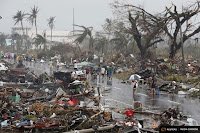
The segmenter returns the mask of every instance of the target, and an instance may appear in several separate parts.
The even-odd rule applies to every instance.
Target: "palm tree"
[[[15,25],[19,23],[20,23],[22,28],[23,36],[24,38],[25,34],[23,24],[23,19],[25,18],[26,14],[25,13],[21,11],[17,11],[16,15],[14,16],[13,17],[13,18],[15,22],[14,26]],[[25,43],[25,50],[27,50],[27,47]],[[23,43],[23,38],[22,41]]]
[[[47,20],[48,22],[48,26],[50,27],[51,31],[51,42],[52,40],[52,30],[54,27],[55,17],[51,17]]]
[[[37,49],[38,47],[39,46],[44,45],[44,51],[46,49],[46,45],[45,47],[46,41],[45,35],[46,37],[46,35],[45,32],[43,36],[38,34],[35,35],[37,36],[33,38],[34,42],[34,44],[36,44]]]
[[[23,24],[23,19],[25,18],[26,14],[25,13],[21,11],[17,11],[16,15],[14,16],[13,17],[13,18],[15,22],[14,26],[15,25],[19,23],[20,23],[22,28],[23,34],[24,36],[25,34]]]
[[[103,25],[103,29],[108,33],[106,34],[110,35],[112,30],[112,25],[113,21],[111,19],[107,18],[105,20],[106,23]],[[108,37],[108,39],[109,39],[109,38]]]
[[[36,30],[36,35],[37,33],[37,16],[39,11],[38,7],[34,6],[35,7],[31,8],[31,13],[29,14],[28,21],[33,25],[34,23]]]
[[[105,19],[105,24],[102,25],[103,29],[105,33],[106,35],[107,33],[107,40],[110,40],[113,29],[114,21],[108,18]],[[110,51],[107,50],[110,49],[112,50],[110,52],[113,53],[113,52],[112,48],[113,50],[112,45],[109,44],[112,44],[108,41],[106,45],[107,48],[105,52],[106,53]]]
[[[92,31],[92,27],[87,27],[87,28],[84,26],[74,25],[82,28],[83,28],[82,34],[79,34],[79,37],[74,41],[78,43],[79,43],[79,44],[83,42],[83,40],[86,38],[87,34],[90,38],[89,43],[89,50],[93,52],[94,52],[93,41]]]
[[[15,33],[11,35],[12,40],[17,42],[14,44],[12,43],[13,50],[15,46],[13,45],[16,45],[16,49],[19,51],[20,51],[22,47],[22,42],[23,44],[22,39],[23,41],[23,35],[17,34],[19,33]]]
[[[105,36],[101,35],[101,33],[97,32],[95,35],[94,43],[95,47],[95,50],[99,51],[97,52],[101,51],[102,56],[104,53],[105,46],[108,40],[107,39]]]

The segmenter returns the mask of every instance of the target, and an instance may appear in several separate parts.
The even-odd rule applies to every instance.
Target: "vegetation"
[[[25,35],[23,23],[23,19],[24,19],[26,14],[24,12],[20,11],[18,11],[14,17],[13,15],[14,22],[15,20],[15,25],[19,23],[20,23],[22,28],[23,34],[24,35]]]
[[[55,56],[56,54],[60,54],[61,56],[61,60],[64,62],[70,62],[70,59],[74,57],[76,53],[74,53],[74,52],[76,48],[72,46],[69,44],[65,43],[64,44],[62,43],[58,43],[60,44],[56,44],[56,45],[51,47],[51,48],[46,50],[46,52],[42,51],[39,51],[38,54],[37,53],[39,59],[43,58],[41,57],[49,58]]]
[[[33,38],[34,42],[35,45],[36,43],[37,50],[39,46],[41,51],[42,44],[44,48],[45,51],[46,47],[45,45],[47,41],[45,37],[45,35],[46,37],[45,32],[43,36],[38,34],[35,35],[37,36]]]
[[[28,20],[33,26],[34,23],[36,30],[36,35],[37,33],[37,16],[39,11],[38,7],[34,6],[35,7],[31,8],[31,13],[27,15],[29,15]]]
[[[23,44],[23,39],[25,38],[23,38],[25,35],[25,33],[23,23],[23,19],[25,18],[26,14],[25,13],[21,11],[17,11],[16,15],[14,17],[13,15],[14,22],[15,20],[15,25],[19,23],[21,24],[22,32],[23,32],[22,40],[21,44]],[[27,46],[25,43],[25,48],[27,51]]]
[[[76,42],[80,52],[82,53],[82,52],[79,45],[77,44],[81,44],[88,35],[90,39],[89,40],[89,51],[94,53],[93,40],[92,31],[92,27],[87,27],[87,28],[84,26],[74,25],[82,28],[83,28],[83,31],[80,31],[83,33],[79,34],[78,35],[78,36],[75,41]]]
[[[54,27],[55,17],[51,17],[47,20],[48,22],[48,26],[50,27],[51,31],[51,42],[52,40],[52,31]]]
[[[159,12],[155,14],[152,14],[148,12],[143,8],[133,5],[129,5],[123,4],[119,2],[113,2],[112,6],[115,13],[115,19],[106,18],[105,22],[102,26],[102,30],[100,30],[94,34],[93,32],[93,28],[82,25],[73,25],[83,29],[79,30],[76,30],[77,37],[74,41],[78,50],[74,47],[73,48],[74,52],[73,56],[80,57],[83,55],[92,58],[94,53],[99,56],[103,56],[113,61],[115,57],[120,54],[126,58],[131,54],[138,59],[143,60],[149,59],[153,62],[156,58],[156,54],[164,58],[168,57],[173,58],[180,55],[179,50],[182,46],[180,40],[181,26],[183,26],[182,30],[183,38],[184,45],[189,44],[184,48],[186,57],[189,55],[196,58],[200,58],[198,47],[198,37],[195,41],[195,45],[191,38],[200,31],[200,28],[198,24],[194,24],[189,21],[199,13],[199,1],[190,6],[186,7],[182,11],[178,12],[176,6],[174,5],[167,7],[163,12]],[[37,6],[34,6],[29,13],[25,13],[21,11],[17,11],[17,13],[13,17],[15,24],[20,24],[22,28],[23,35],[18,34],[14,33],[10,37],[1,33],[0,38],[0,43],[1,47],[5,47],[5,38],[11,38],[15,41],[14,45],[8,47],[12,49],[12,50],[23,51],[23,49],[27,49],[32,52],[36,53],[39,48],[39,56],[45,53],[41,53],[42,48],[46,51],[45,55],[54,55],[50,52],[54,50],[51,49],[47,50],[48,44],[54,44],[53,48],[54,48],[61,46],[65,47],[66,42],[59,43],[59,46],[57,46],[58,42],[52,42],[52,31],[54,27],[55,17],[51,17],[46,21],[48,21],[48,25],[51,31],[51,40],[46,40],[46,34],[37,34],[37,24],[39,9]],[[36,35],[33,39],[26,37],[23,24],[23,21],[26,16],[31,25],[35,25]],[[64,53],[62,48],[56,52],[60,53],[64,57],[69,57]],[[35,51],[30,49],[33,43],[37,48]],[[85,51],[83,48],[85,43],[87,48]],[[23,42],[25,38],[26,42]],[[83,40],[89,40],[88,42]],[[192,49],[193,53],[190,52]],[[159,44],[159,47],[156,46]]]
[[[184,10],[180,13],[178,13],[177,8],[174,4],[171,8],[166,8],[166,13],[169,15],[166,17],[170,18],[167,20],[170,22],[175,26],[170,28],[171,25],[164,25],[163,30],[165,31],[166,35],[168,35],[170,39],[170,58],[174,58],[177,52],[182,46],[182,42],[181,42],[179,37],[178,36],[179,34],[183,34],[180,36],[183,36],[183,43],[190,38],[196,34],[200,32],[200,25],[196,25],[192,23],[189,23],[189,22],[199,14],[199,10],[200,8],[198,0],[196,3],[190,6],[186,9]],[[174,10],[172,12],[172,7],[173,7]],[[193,28],[196,27],[198,28]],[[182,27],[183,29],[182,31]]]
[[[0,34],[0,46],[2,49],[5,48],[6,44],[6,35],[4,34]]]

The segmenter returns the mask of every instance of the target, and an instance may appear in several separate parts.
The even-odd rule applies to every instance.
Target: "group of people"
[[[2,58],[9,59],[16,59],[17,55],[14,53],[9,53],[11,52],[5,53],[1,51],[0,54],[0,58],[4,59]]]
[[[159,86],[157,84],[157,77],[156,79],[155,75],[151,76],[148,78],[148,83],[150,91],[150,93],[152,96],[157,95],[159,95]],[[139,85],[139,81],[137,80],[131,80],[131,87],[133,90],[133,96],[135,99],[135,95],[136,87],[137,89]],[[174,96],[174,95],[176,92],[176,83],[177,82],[173,81],[171,83],[172,90],[171,88],[172,92],[173,98]]]
[[[154,96],[155,94],[158,95],[159,95],[159,88],[157,84],[157,80],[154,74],[152,77],[149,77],[148,82],[150,90],[150,94]]]
[[[113,73],[113,69],[112,66],[106,66],[102,67],[99,65],[98,71],[99,69],[98,73],[99,71],[99,76],[101,72],[102,80],[103,80],[105,75],[107,75],[109,81],[110,79],[111,81]]]
[[[85,68],[86,76],[87,76],[87,78],[90,73],[91,75],[92,80],[94,77],[94,75],[98,75],[101,76],[102,81],[103,80],[106,74],[109,80],[113,79],[112,78],[113,70],[112,66],[103,66],[103,68],[100,64],[98,67],[99,68],[95,68],[94,66],[87,67]]]
[[[159,95],[159,86],[157,84],[157,80],[154,74],[152,77],[149,77],[148,82],[150,90],[150,94],[154,96],[155,94],[158,95]],[[176,83],[177,82],[173,81],[171,83],[172,90],[171,88],[172,91],[173,97],[176,92]]]

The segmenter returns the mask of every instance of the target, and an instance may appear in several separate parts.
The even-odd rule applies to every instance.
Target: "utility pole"
[[[74,29],[75,31],[74,26],[74,7],[73,10],[73,37],[74,35]]]

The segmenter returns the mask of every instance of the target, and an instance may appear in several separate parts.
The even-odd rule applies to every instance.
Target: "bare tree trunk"
[[[94,53],[93,40],[93,39],[94,38],[90,37],[89,44],[89,52],[90,50],[93,54]]]
[[[21,25],[23,33],[22,42],[23,45],[25,34],[24,29],[22,21],[21,20]],[[27,46],[25,41],[25,51],[27,51]]]
[[[21,20],[21,25],[23,33],[24,36],[25,34],[24,29],[22,21]]]
[[[37,35],[37,27],[36,23],[36,19],[35,17],[35,23],[36,33]]]
[[[173,59],[174,57],[176,52],[175,49],[175,45],[177,45],[173,43],[170,47],[171,51],[170,49],[170,57],[168,58]]]

